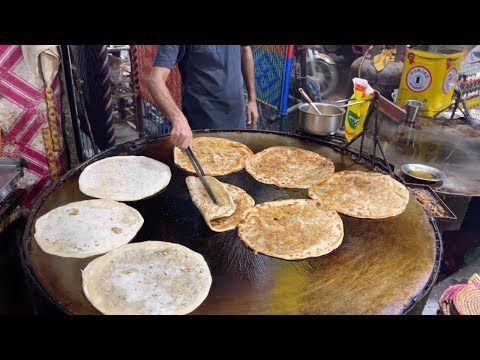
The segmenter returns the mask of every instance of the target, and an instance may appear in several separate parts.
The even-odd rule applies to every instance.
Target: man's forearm
[[[242,73],[245,83],[248,96],[248,101],[256,101],[255,81],[254,66],[254,61],[252,51],[250,46],[246,46],[241,48],[241,61]]]
[[[159,109],[172,123],[183,120],[184,116],[182,112],[177,105],[172,97],[170,92],[164,81],[162,81],[149,79],[148,84],[149,90]]]

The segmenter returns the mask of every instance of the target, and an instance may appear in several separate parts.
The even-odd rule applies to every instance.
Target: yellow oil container
[[[460,65],[464,57],[464,53],[455,51],[444,51],[444,53],[429,52],[417,49],[409,49],[406,55],[398,93],[397,104],[404,107],[407,100],[413,99],[421,102],[425,104],[424,108],[420,110],[420,114],[426,116],[433,116],[448,107],[451,102],[458,76]]]

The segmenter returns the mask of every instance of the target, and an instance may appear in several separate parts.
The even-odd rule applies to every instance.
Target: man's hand
[[[253,128],[256,126],[259,115],[256,101],[248,101],[246,105],[247,125],[248,128]]]
[[[170,138],[173,144],[183,150],[187,149],[187,148],[192,146],[193,135],[190,127],[186,118],[184,116],[183,119],[179,119],[173,123],[172,130],[170,134]]]

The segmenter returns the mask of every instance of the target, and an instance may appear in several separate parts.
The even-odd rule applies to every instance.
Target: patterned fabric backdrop
[[[140,96],[151,104],[155,104],[155,103],[151,96],[147,86],[147,80],[151,70],[158,47],[157,45],[131,45],[131,60],[135,95]],[[167,85],[172,94],[175,101],[180,108],[181,104],[181,77],[177,66],[174,67],[167,81]]]
[[[272,107],[278,111],[280,111],[282,98],[282,89],[285,78],[285,69],[287,58],[287,51],[288,45],[252,45],[252,51],[254,59],[255,72],[256,90],[258,101]]]
[[[24,178],[20,181],[19,186],[28,188],[28,194],[22,205],[28,207],[37,199],[41,191],[52,182],[42,130],[48,127],[48,119],[45,86],[42,80],[37,77],[25,66],[20,45],[0,45],[0,127],[2,131],[2,157],[20,157],[25,159],[30,167],[26,171]],[[60,123],[61,115],[59,80],[58,75],[52,85],[56,114],[57,125],[59,129],[61,150],[53,153],[53,159],[58,169],[60,175],[66,170],[67,164]]]

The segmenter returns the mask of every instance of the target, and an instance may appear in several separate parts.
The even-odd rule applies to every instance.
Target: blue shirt
[[[188,120],[192,130],[201,129],[246,129],[246,124],[243,85],[243,78],[241,70],[241,45],[159,45],[154,65],[171,69],[177,64],[182,78],[182,110]]]

